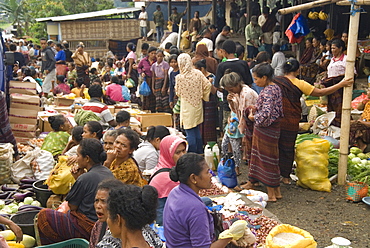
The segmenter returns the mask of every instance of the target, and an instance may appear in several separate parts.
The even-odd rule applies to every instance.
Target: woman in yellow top
[[[143,179],[137,163],[132,156],[133,152],[137,149],[140,142],[139,136],[135,131],[128,129],[117,129],[118,136],[114,142],[114,150],[107,150],[107,159],[103,165],[109,165],[108,169],[109,168],[112,172],[116,179],[121,181],[126,184],[131,184],[136,185],[141,187],[147,184],[147,180]]]
[[[175,92],[181,100],[180,115],[180,120],[185,130],[189,147],[188,152],[192,152],[202,154],[203,152],[203,144],[199,126],[199,124],[203,123],[203,101],[209,101],[209,94],[211,93],[216,94],[216,89],[204,75],[200,71],[193,68],[193,64],[190,55],[183,53],[178,58],[178,63],[180,71],[180,74],[176,76]]]
[[[299,123],[302,111],[300,98],[302,94],[314,96],[321,96],[328,95],[344,87],[352,85],[354,81],[351,79],[343,80],[339,83],[327,88],[319,89],[306,82],[307,81],[296,79],[300,72],[299,73],[300,63],[295,59],[289,59],[285,64],[283,68],[284,70],[285,76],[281,77],[275,77],[273,82],[281,87],[283,99],[283,110],[284,116],[281,121],[281,129],[279,143],[279,160],[280,174],[283,178],[283,183],[288,184],[290,183],[290,175],[292,168],[294,157],[294,146],[299,127]]]
[[[92,63],[90,57],[87,52],[84,52],[84,47],[83,43],[80,43],[77,47],[76,51],[71,56],[76,66],[77,75],[78,77],[82,77],[84,79],[84,83],[88,88],[90,85],[90,81],[88,73],[88,70]]]

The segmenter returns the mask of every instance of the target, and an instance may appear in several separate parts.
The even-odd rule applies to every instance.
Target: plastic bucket
[[[52,191],[48,189],[48,186],[44,184],[44,181],[46,180],[39,180],[33,183],[33,188],[35,192],[36,196],[36,199],[41,203],[42,207],[46,207],[47,199],[48,201],[49,197],[54,193]]]
[[[34,220],[35,216],[38,214],[40,210],[32,210],[34,211],[30,211],[20,212],[16,214],[11,217],[11,220],[21,228],[23,233],[26,234],[31,235],[29,236],[35,237]]]

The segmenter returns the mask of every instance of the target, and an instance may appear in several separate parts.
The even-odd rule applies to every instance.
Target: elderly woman
[[[78,165],[73,167],[71,172],[76,180],[66,198],[70,210],[66,213],[59,212],[55,210],[45,208],[41,210],[38,216],[38,227],[41,243],[43,245],[51,244],[74,238],[82,238],[89,239],[94,223],[98,220],[94,207],[95,194],[98,184],[102,181],[109,178],[113,178],[113,174],[107,168],[102,165],[106,158],[106,154],[100,141],[96,139],[91,139],[87,138],[82,140],[77,151],[78,155],[77,161]]]
[[[112,234],[107,225],[108,213],[108,200],[110,192],[113,190],[121,188],[125,186],[121,181],[114,179],[107,179],[100,183],[98,186],[95,198],[95,202],[94,205],[98,220],[95,224],[91,234],[90,243],[90,248],[103,248],[107,247],[114,248],[121,248],[121,240],[118,238],[114,238]],[[152,247],[157,248],[161,248],[163,245],[162,241],[159,238],[149,225],[145,225],[142,229],[142,234],[144,238]]]
[[[321,58],[320,43],[320,41],[316,38],[310,38],[306,39],[306,47],[300,60],[301,68],[301,79],[302,79],[312,84],[313,84],[319,71],[319,67],[317,63],[316,64],[316,60]]]
[[[192,59],[193,64],[195,65],[195,63],[204,59],[206,60],[206,65],[207,71],[215,75],[216,73],[217,67],[218,65],[217,60],[209,56],[209,53],[206,45],[202,43],[199,43],[196,48],[195,55]]]
[[[194,69],[191,59],[190,54],[183,53],[178,58],[178,63],[180,71],[180,74],[176,76],[176,81],[175,90],[181,101],[180,116],[180,120],[186,132],[187,139],[189,146],[189,152],[194,152],[199,154],[203,154],[203,143],[200,131],[199,124],[203,123],[203,104],[202,100],[209,101],[209,96],[211,92],[216,94],[216,89],[204,75],[201,71]]]

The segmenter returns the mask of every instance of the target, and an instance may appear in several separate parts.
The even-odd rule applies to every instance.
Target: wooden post
[[[168,0],[168,21],[172,13],[172,9],[171,11],[172,7],[172,0]]]
[[[212,0],[212,21],[211,23],[215,25],[217,24],[217,16],[216,12],[217,6],[217,0]]]
[[[246,6],[247,10],[246,8],[247,12],[246,10],[247,15],[246,20],[246,26],[250,23],[251,13],[251,6],[250,8],[251,4],[251,0],[246,0]],[[244,33],[244,30],[243,31]]]
[[[349,139],[350,126],[351,108],[352,92],[353,86],[349,87],[344,87],[343,99],[342,110],[341,129],[340,142],[340,154],[338,168],[338,185],[344,185],[346,181],[348,155]],[[357,47],[358,32],[360,16],[360,12],[355,12],[355,14],[350,16],[349,27],[348,40],[347,55],[345,75],[346,79],[350,78],[354,78],[354,71],[356,55]],[[357,10],[361,7],[358,6],[354,6],[355,10]]]
[[[187,19],[187,23],[186,21],[187,25],[186,30],[190,31],[188,32],[191,33],[192,31],[193,30],[189,30],[190,21],[192,17],[191,16],[191,0],[187,0],[187,14],[186,12]]]
[[[358,5],[370,5],[370,0],[358,0],[353,4]],[[351,2],[349,1],[344,1],[342,0],[336,3],[338,5],[351,5]]]
[[[319,1],[315,1],[290,7],[288,8],[280,9],[278,12],[283,15],[295,12],[298,12],[302,10],[308,9],[325,5],[338,2],[344,0],[317,0]]]

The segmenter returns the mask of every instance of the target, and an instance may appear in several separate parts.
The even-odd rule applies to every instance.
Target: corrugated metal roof
[[[139,11],[140,11],[140,8],[113,8],[115,9],[110,9],[106,10],[91,12],[76,14],[62,16],[58,16],[42,18],[37,18],[36,21],[38,22],[53,21],[57,22],[62,21],[68,21],[82,19],[104,16],[114,15]]]

